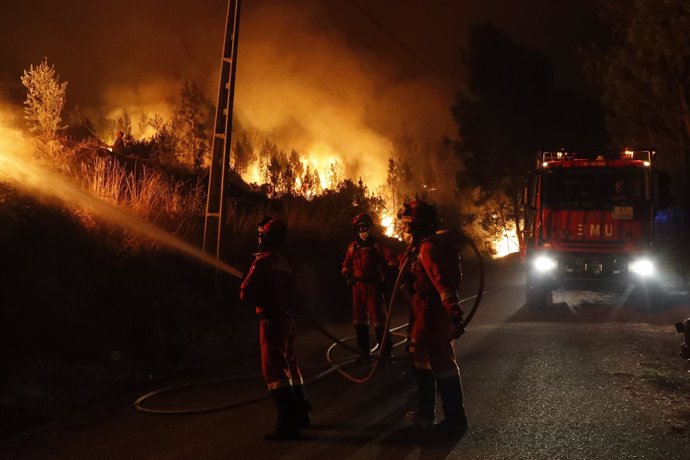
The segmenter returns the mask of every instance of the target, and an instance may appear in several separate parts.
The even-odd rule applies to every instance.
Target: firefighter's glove
[[[346,279],[346,285],[351,287],[352,286],[355,284],[355,279],[353,277],[349,276],[347,276]]]
[[[465,331],[464,326],[464,322],[463,318],[462,313],[456,314],[449,315],[450,323],[450,328],[451,336],[453,340],[458,339],[462,335],[463,335]]]

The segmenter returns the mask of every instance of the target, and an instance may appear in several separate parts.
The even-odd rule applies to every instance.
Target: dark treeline
[[[468,94],[460,93],[452,110],[459,127],[458,153],[465,168],[460,175],[461,183],[480,186],[482,191],[471,196],[479,202],[494,202],[497,194],[505,195],[506,208],[519,228],[518,197],[524,176],[534,165],[537,151],[564,148],[571,150],[600,150],[610,148],[654,149],[657,153],[654,160],[655,167],[671,176],[676,199],[672,210],[676,237],[670,240],[679,269],[686,273],[690,257],[690,243],[686,237],[690,227],[690,4],[681,0],[673,0],[668,2],[617,0],[598,3],[603,33],[597,37],[598,42],[581,46],[581,54],[588,97],[582,97],[560,89],[555,84],[550,60],[538,52],[516,43],[504,32],[490,25],[476,25],[471,31],[466,57]]]

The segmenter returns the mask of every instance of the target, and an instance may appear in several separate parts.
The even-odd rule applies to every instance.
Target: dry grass
[[[97,158],[91,163],[85,163],[81,165],[80,181],[83,188],[95,196],[101,197],[115,205],[141,216],[154,219],[164,213],[176,215],[201,212],[205,201],[205,191],[200,181],[190,187],[178,182],[159,171],[143,166],[140,173],[129,172],[115,161],[109,158]]]
[[[198,217],[203,214],[205,202],[205,188],[199,179],[193,184],[179,182],[162,171],[144,166],[135,171],[129,170],[114,158],[91,155],[86,160],[72,162],[72,167],[63,169],[80,187],[92,195],[161,227],[172,233],[181,234],[197,232]],[[135,235],[124,234],[123,246],[132,249],[144,247],[156,247],[155,243],[143,241]],[[76,210],[75,213],[84,226],[92,230],[102,230],[84,210]]]
[[[96,158],[93,162],[80,164],[80,172],[78,179],[83,189],[87,191],[92,195],[100,198],[114,205],[119,205],[123,188],[127,175],[124,169],[118,166],[115,160],[106,158]]]
[[[201,231],[206,200],[206,187],[199,177],[196,182],[176,179],[171,173],[125,160],[126,164],[109,155],[105,155],[92,145],[63,146],[61,160],[50,161],[53,168],[62,172],[89,193],[121,209],[143,218],[169,232],[195,244],[201,244]],[[266,216],[281,217],[288,225],[291,240],[296,243],[318,241],[324,243],[346,240],[350,237],[350,221],[353,215],[362,211],[372,212],[383,203],[376,197],[369,197],[364,190],[352,183],[343,183],[339,190],[327,191],[311,199],[297,196],[285,196],[279,201],[248,202],[241,197],[236,207],[231,202],[226,210],[226,253],[242,258],[256,247],[256,224]],[[157,247],[154,243],[142,241],[136,236],[125,233],[124,238],[118,241],[118,234],[110,232],[85,210],[74,210],[82,224],[91,231],[106,232],[106,238],[134,251],[142,247]]]
[[[158,172],[144,168],[142,172],[138,177],[134,173],[129,173],[123,183],[124,193],[121,201],[118,205],[138,215],[149,218],[149,220],[155,221],[159,214],[165,211],[169,208],[168,204],[176,198],[174,194],[169,192],[172,187]]]

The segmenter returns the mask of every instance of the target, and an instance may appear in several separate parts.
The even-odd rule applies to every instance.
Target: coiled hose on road
[[[143,403],[149,399],[163,394],[189,388],[233,382],[247,381],[262,378],[260,374],[245,376],[231,377],[200,381],[174,385],[158,389],[145,394],[135,400],[134,405],[136,410],[145,413],[155,415],[189,415],[207,413],[237,408],[253,404],[268,399],[269,395],[236,402],[213,406],[189,409],[157,409],[145,407]],[[354,362],[357,358],[351,358],[340,361],[334,361],[331,357],[332,351],[339,346],[359,355],[359,350],[351,346],[347,342],[355,338],[354,336],[339,339],[327,330],[324,326],[309,316],[309,323],[333,342],[326,351],[326,361],[302,368],[302,372],[328,367],[315,376],[305,380],[305,384],[316,382],[335,372],[352,382],[362,384],[368,381],[374,374],[381,360],[381,346],[376,350],[373,356],[371,367],[367,375],[361,378],[355,377],[343,370],[343,367]],[[452,242],[454,248],[459,254],[465,245],[471,249],[478,263],[479,280],[476,294],[461,300],[460,304],[475,299],[474,303],[463,322],[463,328],[467,327],[477,311],[484,293],[484,285],[485,277],[483,264],[480,252],[472,240],[462,234],[438,232]],[[386,322],[381,343],[385,343],[388,334],[404,336],[396,332],[407,327],[408,322],[389,330],[392,310],[400,288],[402,279],[410,262],[410,256],[407,254],[399,270],[389,303],[386,312]],[[407,340],[403,340],[394,344],[394,348],[403,345]]]

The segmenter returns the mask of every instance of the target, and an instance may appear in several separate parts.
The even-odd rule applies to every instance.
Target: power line
[[[354,0],[349,0],[350,3],[373,22],[376,26],[389,36],[393,40],[411,56],[431,72],[443,83],[450,89],[454,91],[460,90],[456,86],[449,82],[445,76],[435,70],[435,68],[427,63],[415,53],[403,42],[394,34],[387,29],[384,25],[363,8]]]

